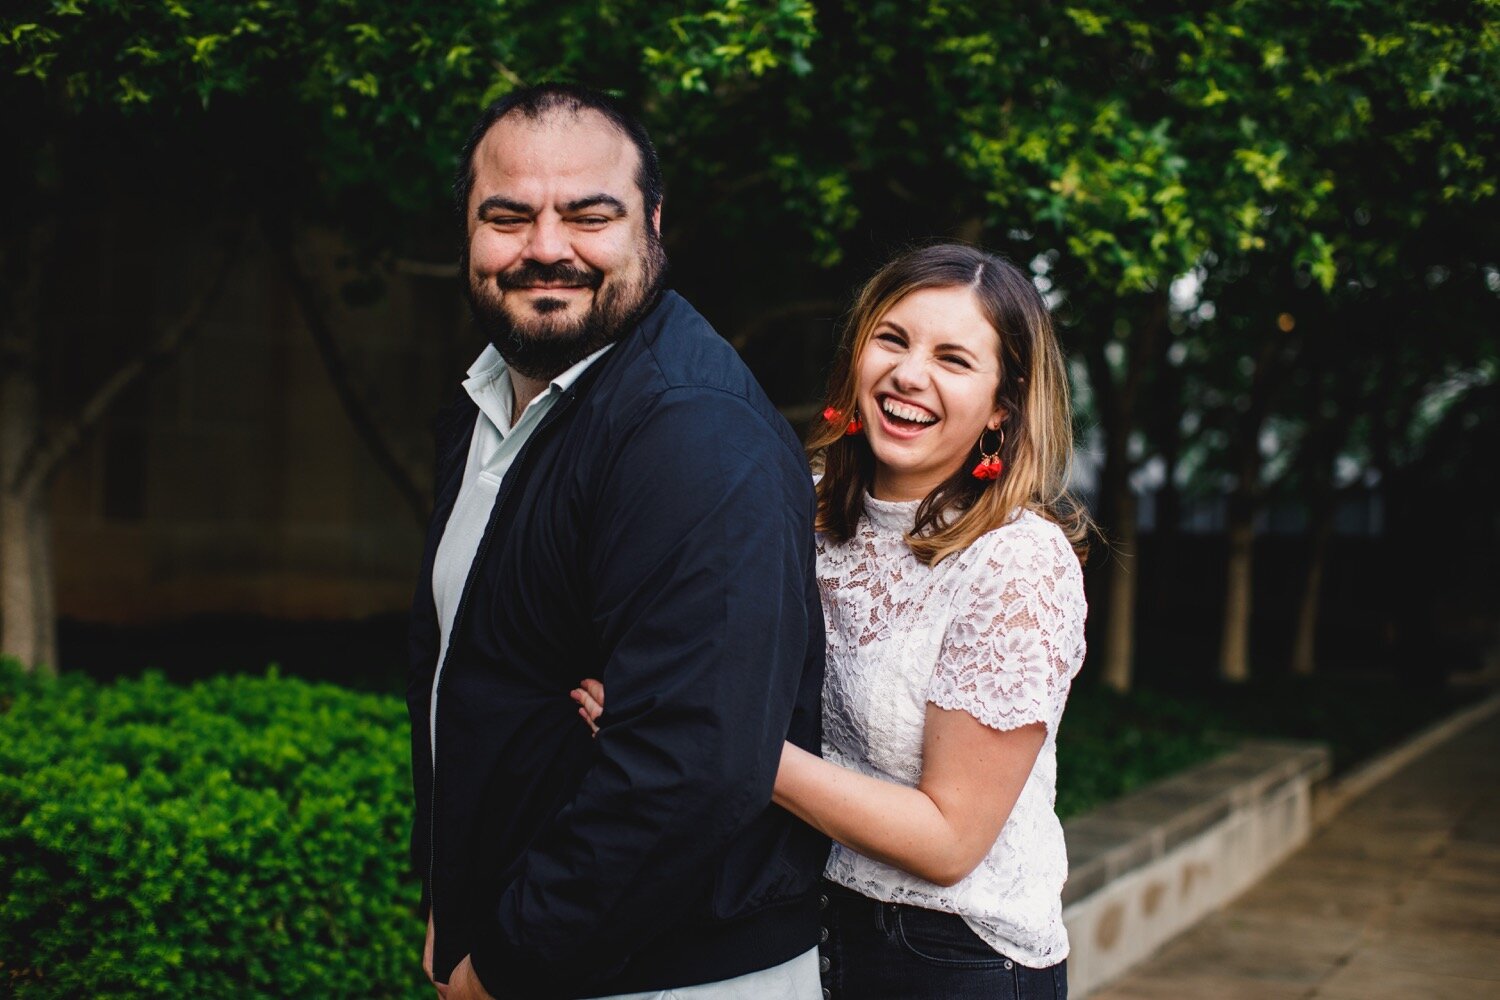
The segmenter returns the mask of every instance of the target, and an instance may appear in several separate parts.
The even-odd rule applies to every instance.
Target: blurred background
[[[1086,676],[1122,692],[1157,673],[1226,680],[1384,669],[1421,684],[1493,664],[1500,514],[1491,485],[1500,427],[1494,9],[1479,3],[1210,4],[694,3],[262,3],[31,4],[5,14],[0,49],[9,116],[3,256],[3,650],[26,663],[92,671],[260,669],[267,660],[379,688],[401,680],[401,629],[430,495],[430,421],[482,344],[470,329],[454,266],[459,231],[446,188],[475,109],[526,80],[577,79],[616,93],[653,128],[669,182],[664,226],[676,285],[736,347],[795,425],[813,416],[852,289],[899,248],[936,237],[977,241],[1029,269],[1055,309],[1071,359],[1081,454],[1076,476],[1105,533],[1088,566],[1092,644]]]
[[[1451,0],[1195,3],[773,0],[390,2],[20,0],[0,14],[0,88],[6,109],[0,287],[0,648],[21,670],[110,680],[156,669],[178,683],[264,669],[394,697],[404,689],[404,628],[431,492],[431,419],[483,345],[469,325],[455,266],[460,228],[447,190],[467,128],[485,103],[524,83],[572,79],[615,93],[647,122],[662,154],[670,280],[733,343],[795,426],[813,419],[853,289],[899,248],[941,237],[980,243],[1029,270],[1053,307],[1070,360],[1080,453],[1075,480],[1103,529],[1087,564],[1091,643],[1066,735],[1084,749],[1064,764],[1059,807],[1073,813],[1249,732],[1325,739],[1342,767],[1462,701],[1500,673],[1500,515],[1494,466],[1500,456],[1499,17],[1492,3]]]

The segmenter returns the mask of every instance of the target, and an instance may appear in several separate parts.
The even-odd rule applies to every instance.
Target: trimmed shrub
[[[1066,821],[1162,777],[1210,759],[1233,746],[1238,739],[1224,734],[1222,721],[1208,706],[1192,704],[1142,690],[1122,695],[1098,685],[1075,687],[1066,707],[1057,742],[1058,766],[1056,807],[1060,817]]]
[[[187,686],[172,685],[156,673],[103,686],[73,675],[45,681],[0,663],[0,989],[21,998],[77,996],[360,997],[424,996],[428,991],[418,963],[424,930],[414,911],[419,889],[408,870],[409,730],[402,701],[277,676],[220,678]]]

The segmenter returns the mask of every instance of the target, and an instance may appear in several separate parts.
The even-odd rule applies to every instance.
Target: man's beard
[[[476,324],[514,371],[528,378],[548,381],[626,333],[654,302],[664,280],[667,259],[658,234],[648,230],[643,240],[641,274],[635,282],[604,284],[604,273],[592,267],[529,261],[479,284],[469,272],[467,254],[463,262],[466,296]],[[567,306],[561,299],[541,297],[519,307],[530,314],[518,319],[502,305],[500,293],[541,283],[567,285],[592,289],[594,298],[585,316],[573,321],[561,315]]]

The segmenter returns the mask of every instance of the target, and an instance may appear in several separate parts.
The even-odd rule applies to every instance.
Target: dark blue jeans
[[[824,1000],[1067,1000],[1065,962],[1045,969],[1028,968],[995,951],[956,915],[911,906],[878,902],[825,880],[822,891],[828,902],[822,911],[826,935],[820,947]]]

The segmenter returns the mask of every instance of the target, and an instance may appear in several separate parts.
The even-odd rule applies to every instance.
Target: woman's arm
[[[966,712],[945,710],[928,704],[925,721],[922,777],[916,789],[856,773],[788,744],[784,745],[772,800],[833,839],[857,851],[939,885],[953,885],[970,873],[991,849],[1022,790],[1044,742],[1046,730],[1041,722],[1002,732],[985,725]]]
[[[969,874],[990,850],[1018,798],[1045,740],[1045,726],[1040,722],[1001,732],[986,725],[967,713],[928,705],[925,720],[922,777],[916,789],[856,773],[785,742],[773,792],[773,801],[839,843],[933,883],[951,886]],[[587,679],[571,693],[585,722],[597,732],[596,721],[603,710],[604,688],[597,680]]]

